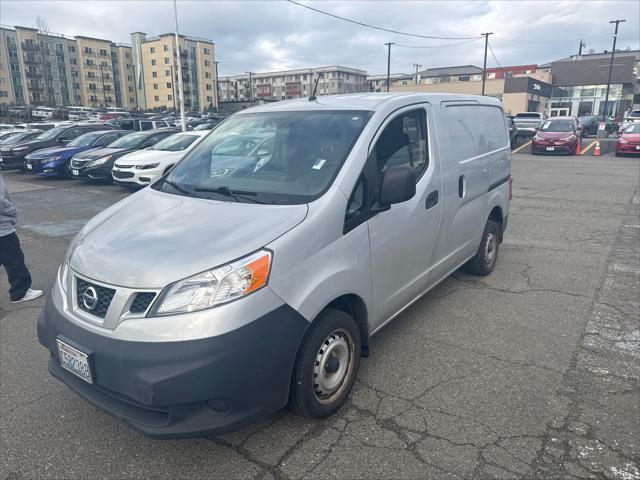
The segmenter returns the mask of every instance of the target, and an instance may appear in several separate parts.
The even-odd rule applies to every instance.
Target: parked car
[[[24,162],[26,155],[44,148],[67,145],[71,141],[81,135],[88,132],[109,129],[104,125],[76,124],[55,127],[30,140],[26,140],[0,148],[0,154],[3,159],[3,164],[4,168],[24,168]]]
[[[217,121],[208,121],[201,123],[193,128],[193,131],[211,130],[215,128],[220,123]]]
[[[119,138],[129,133],[121,130],[110,130],[100,130],[86,133],[76,138],[63,147],[51,147],[36,151],[30,154],[25,157],[25,168],[27,173],[39,176],[54,176],[71,177],[70,160],[75,154],[92,149],[105,146],[113,142]]]
[[[152,120],[145,118],[131,118],[124,117],[116,119],[118,127],[124,130],[133,131],[143,131],[167,127],[170,127],[170,125],[167,121],[161,120]]]
[[[515,125],[516,135],[521,136],[528,136],[530,137],[534,135],[542,125],[547,118],[546,113],[532,112],[524,112],[514,115],[513,120]]]
[[[580,141],[581,133],[579,123],[577,117],[552,117],[545,121],[533,138],[531,150],[532,154],[549,153],[556,153],[572,155],[575,153]]]
[[[31,139],[35,138],[43,133],[43,131],[38,129],[18,129],[14,130],[1,131],[0,135],[0,146],[7,145]]]
[[[618,138],[616,145],[615,156],[628,155],[640,156],[640,122],[633,122],[628,125]]]
[[[301,99],[242,110],[213,131],[159,181],[101,212],[86,224],[71,244],[38,322],[38,339],[50,352],[49,371],[85,399],[152,437],[177,437],[213,435],[233,430],[272,414],[286,404],[307,418],[326,418],[343,406],[355,381],[361,356],[368,356],[370,337],[463,264],[473,274],[488,275],[495,267],[508,216],[511,191],[511,153],[501,102],[493,98],[467,95],[400,93],[396,94],[324,96],[321,103]],[[209,173],[218,168],[211,156],[216,146],[232,137],[271,129],[276,147],[271,161],[215,177]]]
[[[177,132],[177,129],[171,128],[164,128],[141,132],[130,133],[110,144],[105,147],[89,150],[75,155],[71,160],[71,170],[73,178],[82,178],[90,180],[107,181],[112,181],[111,171],[116,160],[125,155],[134,151],[149,148],[168,136]]]
[[[582,128],[583,137],[592,136],[596,136],[598,131],[599,125],[599,120],[598,116],[582,116],[577,118]]]
[[[180,132],[169,136],[147,149],[127,154],[116,161],[112,170],[113,183],[132,186],[147,186],[165,174],[207,135],[208,131],[200,132]]]

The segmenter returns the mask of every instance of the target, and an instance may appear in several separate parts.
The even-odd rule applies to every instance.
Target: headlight
[[[535,136],[534,134],[533,140],[538,141],[542,140],[541,139],[541,137],[540,137],[536,134]]]
[[[624,143],[623,144],[629,143],[629,141],[621,137],[621,138],[618,139],[619,144],[620,143]]]
[[[102,165],[112,159],[112,155],[107,155],[107,156],[99,158],[90,162],[87,166],[87,167],[91,167],[98,166]]]
[[[172,284],[165,289],[160,306],[155,311],[156,315],[165,315],[197,311],[213,307],[247,295],[259,289],[267,284],[272,258],[271,252],[263,250],[231,263],[209,270],[205,271]]]
[[[25,146],[21,147],[16,147],[11,149],[11,151],[21,151],[28,150],[29,148],[28,146]]]
[[[561,139],[564,141],[572,141],[576,139],[576,136],[573,134],[569,136]]]
[[[141,169],[143,170],[147,169],[151,169],[155,168],[159,166],[159,163],[142,165],[135,166],[135,169]]]

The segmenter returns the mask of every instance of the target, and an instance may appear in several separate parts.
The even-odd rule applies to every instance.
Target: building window
[[[94,61],[90,59],[87,59],[86,61],[86,65],[88,66],[92,66],[95,65]]]
[[[133,77],[130,75],[128,75],[127,78],[128,81],[133,81]]]
[[[132,97],[130,97],[129,100],[130,103],[134,103],[135,101],[136,100]]]
[[[205,66],[209,67],[210,65],[211,67],[211,62],[209,60],[205,60]]]
[[[167,82],[166,84],[167,88],[172,88],[172,86],[171,82]]]
[[[92,48],[88,47],[84,47],[84,53],[88,54],[92,54],[93,52]]]
[[[155,84],[154,82],[153,87],[154,90],[158,90],[158,84]]]
[[[167,64],[171,63],[170,62],[170,59],[167,57],[164,58],[164,63]]]
[[[101,55],[108,55],[107,51],[103,49],[100,49],[99,51]]]
[[[211,77],[211,73],[209,72],[205,72],[205,78],[210,79]]]
[[[134,90],[135,89],[131,86],[130,87],[129,85],[128,90],[131,94]]]
[[[470,80],[470,76],[468,75],[461,75],[458,77],[458,81],[468,81]]]
[[[125,57],[126,59],[130,59],[131,58],[131,54],[129,52],[125,52]]]
[[[209,54],[211,53],[210,49],[209,49],[205,47],[204,50],[204,54],[208,55]]]
[[[210,84],[206,84],[206,90],[212,90],[212,85]]]
[[[155,78],[157,78],[157,72],[155,71],[152,72],[152,77]]]
[[[166,51],[164,52],[169,51],[169,46],[167,45],[163,45],[163,50]]]
[[[207,98],[207,102],[212,102],[213,98],[210,96],[205,97]]]
[[[156,60],[154,59],[151,60],[151,65],[154,66],[156,65]]]
[[[155,53],[155,47],[150,47],[150,53]]]
[[[167,94],[167,98],[169,101],[173,100],[173,97],[170,93],[168,96]]]
[[[495,72],[491,72],[486,74],[486,79],[494,79],[496,78],[496,74]]]
[[[512,71],[509,71],[505,72],[505,78],[513,78],[513,73]]]
[[[171,76],[171,70],[167,69],[169,70],[165,70],[165,76]]]
[[[154,98],[155,101],[159,101],[160,99],[161,98],[157,95],[155,95]]]
[[[71,52],[75,52],[76,50],[75,46],[68,46],[68,51]]]

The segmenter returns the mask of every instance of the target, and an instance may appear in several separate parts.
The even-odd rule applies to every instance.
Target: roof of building
[[[336,65],[337,66],[332,66],[314,67],[266,72],[252,72],[253,78],[260,78],[295,74],[300,75],[329,71],[347,71],[350,73],[356,73],[364,76],[368,75],[366,71],[349,67],[340,66]],[[248,78],[250,74],[246,73],[244,74],[220,76],[219,81],[227,80]]]
[[[460,66],[442,67],[432,68],[419,72],[420,77],[424,78],[446,76],[462,75],[469,74],[481,74],[483,69],[473,65],[463,65],[465,66]]]
[[[554,62],[571,61],[594,59],[607,59],[611,57],[611,51],[603,51],[605,52],[591,53],[583,54],[579,56],[578,55],[574,55],[549,62],[548,66],[549,65]],[[626,56],[630,55],[635,57],[640,62],[640,50],[622,50],[616,49],[615,56]]]

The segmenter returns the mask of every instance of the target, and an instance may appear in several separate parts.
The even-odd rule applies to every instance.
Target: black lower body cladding
[[[116,340],[92,333],[71,322],[60,313],[49,298],[38,320],[38,335],[40,343],[50,350],[49,371],[89,402],[124,421],[148,436],[159,438],[173,438],[215,435],[235,430],[270,415],[286,405],[289,395],[291,377],[298,349],[309,323],[291,307],[284,305],[231,332],[213,338],[176,342],[131,342]],[[88,353],[95,383],[89,384],[60,366],[56,342],[57,338]]]

